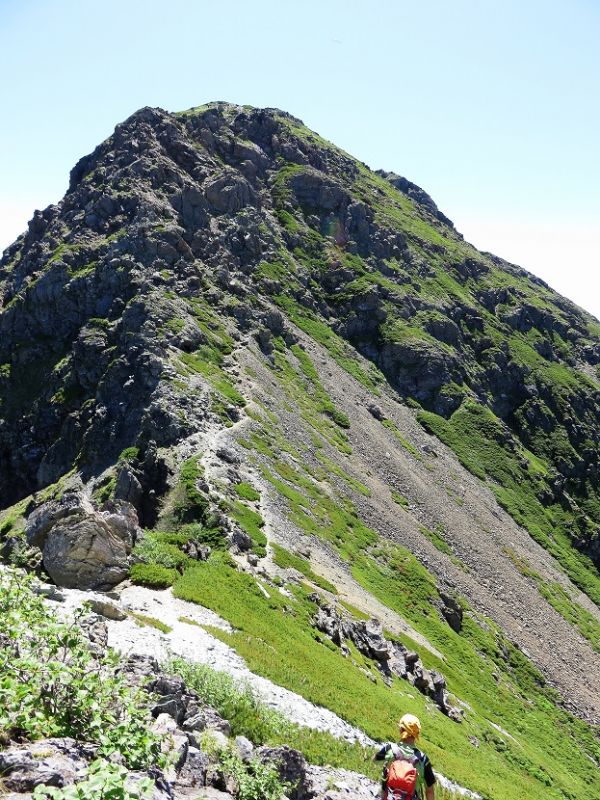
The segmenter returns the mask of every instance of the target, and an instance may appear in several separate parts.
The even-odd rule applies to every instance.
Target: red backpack
[[[419,756],[413,752],[409,754],[402,752],[399,748],[394,751],[394,759],[389,765],[387,772],[385,783],[384,800],[414,800],[416,797],[416,791],[418,775]]]

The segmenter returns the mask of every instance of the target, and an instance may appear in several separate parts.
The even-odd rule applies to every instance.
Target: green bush
[[[146,532],[145,536],[136,545],[134,549],[133,554],[147,563],[160,565],[169,569],[176,569],[183,570],[190,561],[189,556],[182,551],[177,545],[169,543],[163,539],[161,534],[156,532]]]
[[[327,404],[323,404],[323,410],[339,427],[347,429],[350,428],[350,421],[347,415],[332,405]]]
[[[262,763],[257,757],[252,757],[248,762],[244,762],[235,748],[231,746],[220,752],[220,764],[225,776],[233,779],[237,787],[236,796],[237,800],[278,800],[287,792],[288,785],[280,780],[277,767],[270,763]]]
[[[127,462],[129,463],[137,461],[139,458],[139,448],[133,446],[124,449],[120,454],[118,460],[121,462]]]
[[[174,515],[176,520],[181,523],[204,522],[208,511],[208,499],[197,487],[197,483],[202,474],[202,468],[200,464],[201,455],[197,455],[186,460],[182,465],[180,470],[174,507]]]
[[[227,547],[228,543],[227,538],[224,532],[220,527],[210,524],[212,520],[208,519],[205,525],[198,523],[194,523],[183,526],[180,530],[180,534],[186,537],[186,541],[192,540],[198,543],[207,545],[214,549],[223,549]]]
[[[169,625],[154,617],[136,612],[130,611],[130,615],[140,627],[152,627],[165,634],[169,633],[173,630]]]
[[[148,711],[149,699],[144,691],[132,689],[121,674],[118,656],[110,651],[98,659],[92,655],[88,642],[77,625],[57,621],[56,616],[31,589],[32,579],[18,572],[8,571],[0,574],[0,618],[2,622],[3,645],[0,651],[0,739],[35,739],[47,737],[70,737],[99,744],[98,754],[107,756],[119,751],[130,768],[141,769],[162,761],[158,739],[150,732],[151,719]]]
[[[179,574],[176,569],[170,569],[159,564],[153,564],[139,563],[133,565],[130,571],[130,578],[134,584],[148,587],[154,589],[164,589],[173,585]]]

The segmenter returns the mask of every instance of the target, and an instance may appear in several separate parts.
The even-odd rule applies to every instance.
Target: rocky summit
[[[0,262],[0,549],[6,564],[38,575],[37,592],[65,613],[85,597],[111,634],[101,644],[140,658],[152,650],[166,665],[167,651],[230,672],[241,669],[269,705],[281,701],[291,727],[282,743],[267,725],[253,732],[256,745],[293,747],[304,774],[329,763],[338,787],[298,788],[289,796],[335,798],[362,791],[373,797],[369,746],[396,737],[395,722],[405,710],[421,716],[424,747],[449,792],[463,790],[491,800],[587,798],[600,791],[600,322],[524,270],[470,246],[424,190],[395,173],[370,169],[281,111],[216,102],[175,114],[149,107],[136,112],[73,168],[64,200],[38,212]],[[199,763],[193,783],[176,777],[192,769],[183,757],[159,777],[143,762],[161,797],[244,797],[246,776],[223,761],[211,783],[206,745],[186,734],[187,713],[163,690],[167,706],[155,713]],[[52,759],[68,761],[72,784],[91,744],[50,726]],[[34,752],[23,755],[25,733],[0,714],[0,740],[13,740],[5,755],[29,774]],[[301,715],[302,703],[314,704],[314,720]],[[175,602],[181,604],[168,623],[160,618]],[[234,716],[234,734],[250,733]]]

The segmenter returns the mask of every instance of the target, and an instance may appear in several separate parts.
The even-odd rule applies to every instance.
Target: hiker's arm
[[[373,761],[383,760],[385,757],[390,747],[390,744],[384,744],[373,756]]]
[[[436,779],[431,763],[425,755],[424,774],[425,782],[426,786],[425,791],[425,796],[426,800],[434,800]]]

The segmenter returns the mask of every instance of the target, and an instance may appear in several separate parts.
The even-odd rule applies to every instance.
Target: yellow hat
[[[421,724],[419,719],[415,716],[411,714],[405,714],[399,721],[400,739],[403,741],[409,738],[417,739],[421,732]]]

